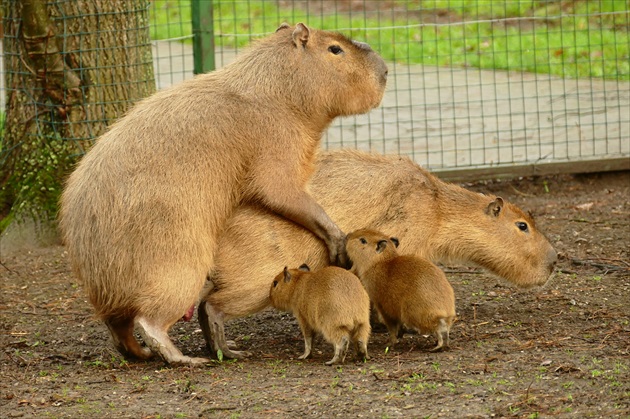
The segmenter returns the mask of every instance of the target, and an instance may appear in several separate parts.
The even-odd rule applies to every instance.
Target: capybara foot
[[[247,351],[238,351],[227,348],[227,350],[225,351],[221,350],[221,352],[224,358],[235,359],[244,359],[252,356],[253,355],[251,352]]]
[[[430,352],[434,352],[443,351],[447,349],[448,347],[444,345],[440,344],[438,344],[438,345],[431,349],[430,348]]]
[[[140,334],[147,345],[152,351],[159,354],[167,363],[176,365],[181,364],[191,365],[192,364],[200,364],[210,362],[208,358],[193,358],[183,355],[181,351],[175,346],[169,337],[167,332],[168,326],[158,321],[149,319],[139,316],[136,320]]]
[[[235,342],[230,340],[225,340],[224,318],[223,313],[217,310],[208,302],[203,302],[199,305],[198,314],[199,320],[207,346],[211,353],[218,358],[219,351],[222,357],[232,359],[242,359],[253,355],[249,352],[243,351],[237,351],[237,346]]]

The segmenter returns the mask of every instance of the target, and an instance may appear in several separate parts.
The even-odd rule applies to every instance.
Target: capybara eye
[[[273,287],[275,288],[277,286],[278,282],[279,281],[275,280],[273,282]]]
[[[517,222],[516,224],[520,231],[526,232],[528,231],[528,227],[527,223],[523,222]]]
[[[367,244],[367,240],[364,238],[360,238],[360,242],[363,244]]]
[[[343,50],[340,46],[336,45],[331,45],[333,46],[329,46],[328,50],[332,53],[336,55],[338,55],[343,52]]]

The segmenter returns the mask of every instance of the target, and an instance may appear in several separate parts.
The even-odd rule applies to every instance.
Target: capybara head
[[[472,259],[476,263],[491,270],[500,276],[507,279],[521,287],[526,288],[545,284],[554,270],[558,255],[544,235],[538,231],[532,217],[513,204],[506,202],[500,197],[487,196],[483,207],[471,210],[470,214],[462,214],[462,217],[469,217],[466,229],[458,229],[454,219],[447,225],[451,235],[459,234],[458,246],[478,249]]]
[[[365,113],[379,105],[382,99],[386,84],[388,70],[384,61],[368,44],[354,41],[339,33],[313,29],[300,22],[293,27],[285,23],[279,27],[274,35],[259,40],[256,44],[256,53],[249,57],[250,65],[273,69],[276,74],[268,74],[266,78],[259,78],[257,87],[293,97],[285,97],[285,101],[293,103],[297,110],[308,116],[311,109],[326,109],[329,118]],[[270,58],[275,60],[273,67],[269,65]],[[277,83],[282,80],[282,86]]]
[[[396,249],[399,245],[399,240],[395,237],[388,237],[379,231],[368,229],[359,229],[348,234],[346,241],[346,248],[349,258],[352,263],[352,270],[360,277],[364,276],[362,274],[377,262],[389,260],[399,255]]]
[[[293,311],[293,306],[292,301],[296,286],[302,275],[306,272],[310,272],[310,268],[305,263],[297,269],[290,269],[285,266],[283,271],[275,277],[272,283],[270,291],[270,297],[271,305],[279,310],[288,311]]]

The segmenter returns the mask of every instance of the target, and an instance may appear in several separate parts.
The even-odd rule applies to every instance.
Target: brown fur
[[[109,327],[118,349],[126,355],[147,359],[151,352],[141,348],[133,336],[134,324],[140,325],[147,345],[169,362],[196,363],[208,361],[183,356],[166,335],[169,328],[196,302],[209,272],[213,270],[218,238],[234,208],[241,203],[255,203],[306,227],[327,245],[329,262],[344,263],[343,233],[304,188],[311,176],[322,133],[336,116],[367,112],[381,102],[388,70],[382,59],[365,44],[352,41],[337,33],[311,30],[300,24],[293,28],[283,24],[277,32],[261,40],[227,67],[182,83],[143,100],[108,130],[85,156],[69,178],[61,201],[60,226],[75,272],[99,315]],[[329,48],[339,45],[344,51],[335,55]]]
[[[346,248],[349,256],[353,263],[353,271],[359,278],[367,291],[371,302],[390,333],[389,346],[396,345],[403,324],[421,333],[430,333],[435,335],[438,341],[434,351],[449,346],[450,327],[455,319],[455,299],[453,290],[444,273],[439,267],[424,258],[412,255],[399,255],[396,249],[398,242],[375,230],[363,229],[348,234]]]
[[[371,331],[369,318],[370,302],[368,295],[357,277],[344,269],[332,266],[323,268],[315,272],[310,272],[307,265],[303,265],[298,269],[286,269],[274,278],[269,294],[271,305],[277,309],[293,313],[298,321],[304,337],[305,345],[304,354],[298,359],[304,359],[310,356],[314,333],[321,333],[326,341],[334,345],[335,356],[325,364],[330,365],[344,363],[349,341],[354,342],[359,360],[368,359],[367,344]]]
[[[347,150],[322,153],[319,166],[310,183],[310,192],[344,231],[371,228],[395,235],[401,239],[400,253],[421,256],[435,263],[460,262],[476,264],[520,287],[542,286],[551,275],[557,258],[556,253],[542,233],[538,231],[533,219],[517,207],[494,196],[472,192],[454,184],[443,182],[405,157],[379,155]],[[274,275],[286,264],[296,266],[305,262],[315,270],[327,265],[326,249],[303,229],[268,212],[252,206],[243,206],[234,214],[220,243],[216,268],[211,276],[214,288],[205,298],[206,303],[200,305],[200,321],[210,318],[213,325],[204,327],[205,336],[212,350],[229,351],[224,343],[223,321],[252,314],[268,306],[267,278]],[[519,231],[516,222],[528,223],[528,232]]]

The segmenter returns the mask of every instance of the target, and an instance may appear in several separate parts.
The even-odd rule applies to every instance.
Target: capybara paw
[[[252,352],[244,351],[227,350],[222,352],[224,358],[235,359],[242,359],[250,357],[254,354],[250,353]]]

